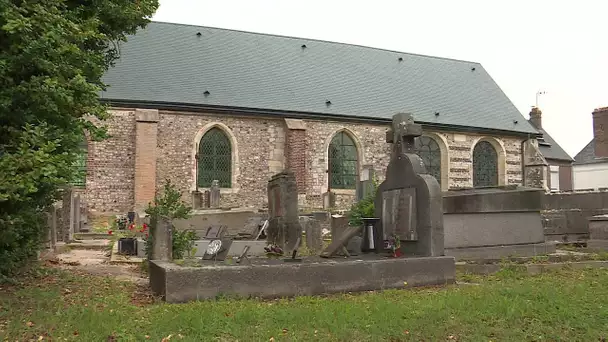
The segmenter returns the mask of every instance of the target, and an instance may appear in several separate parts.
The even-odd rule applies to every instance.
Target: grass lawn
[[[485,277],[461,276],[459,279],[479,284],[412,290],[401,290],[323,297],[304,297],[293,300],[262,301],[258,300],[224,300],[175,305],[160,303],[150,298],[145,289],[109,278],[86,275],[49,268],[41,268],[36,275],[24,279],[26,285],[12,286],[0,285],[0,340],[15,341],[39,340],[68,341],[280,341],[551,341],[599,341],[608,336],[608,270],[563,271],[535,276],[529,276],[508,270],[494,276]]]

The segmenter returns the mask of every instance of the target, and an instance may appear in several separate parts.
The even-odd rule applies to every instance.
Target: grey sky
[[[608,12],[608,0],[514,0],[506,1],[442,0],[396,1],[382,0],[371,1],[313,0],[297,1],[275,0],[160,0],[160,7],[152,20],[224,28],[326,40],[428,55],[480,62],[526,118],[539,90],[547,92],[539,98],[539,105],[543,113],[543,126],[572,157],[593,138],[591,113],[594,108],[608,106],[608,28],[605,17]]]

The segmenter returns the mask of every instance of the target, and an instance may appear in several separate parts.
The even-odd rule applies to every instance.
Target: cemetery
[[[357,189],[359,199],[373,202],[374,211],[353,224],[348,212],[319,211],[304,214],[298,206],[297,184],[294,174],[288,170],[276,174],[267,182],[268,209],[221,209],[218,183],[199,197],[203,199],[205,209],[190,210],[187,216],[157,218],[153,215],[131,212],[117,218],[114,223],[115,234],[120,235],[113,247],[111,261],[149,262],[149,277],[152,290],[168,302],[183,302],[215,298],[221,295],[272,298],[451,284],[456,282],[456,264],[473,264],[464,269],[487,273],[488,268],[473,266],[511,258],[555,258],[557,245],[568,241],[568,237],[584,241],[588,251],[603,251],[608,245],[608,220],[601,209],[588,210],[583,229],[581,211],[564,206],[558,211],[546,209],[560,204],[558,196],[546,194],[542,189],[515,185],[472,189],[456,189],[442,192],[436,179],[428,173],[423,162],[414,152],[414,139],[423,133],[411,114],[396,114],[386,138],[393,151],[383,182],[374,187],[374,168],[363,166],[364,174]],[[54,209],[50,215],[51,229],[49,243],[54,246],[58,240],[80,243],[78,237],[97,235],[87,231],[86,207],[78,193],[67,191],[61,210]],[[183,242],[179,251],[172,250],[175,238]],[[561,195],[561,202],[574,198]],[[282,279],[269,285],[268,279]],[[559,222],[559,213],[567,217]],[[578,221],[570,218],[578,213]]]

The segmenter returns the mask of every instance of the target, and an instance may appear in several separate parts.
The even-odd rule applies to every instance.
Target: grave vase
[[[362,252],[373,252],[378,253],[382,246],[377,246],[378,238],[378,222],[381,220],[378,218],[362,218],[363,222],[363,236],[362,249],[361,247]]]

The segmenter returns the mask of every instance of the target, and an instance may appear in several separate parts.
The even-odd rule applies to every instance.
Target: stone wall
[[[157,189],[161,188],[165,179],[170,179],[185,194],[184,200],[191,201],[189,194],[196,186],[196,164],[195,157],[197,143],[207,130],[218,126],[228,135],[232,143],[233,162],[232,167],[232,188],[221,188],[221,207],[261,207],[267,203],[266,189],[269,178],[283,169],[284,158],[282,153],[285,141],[284,125],[283,120],[272,119],[217,116],[161,111],[158,130],[157,177]]]
[[[573,192],[549,193],[545,195],[543,203],[543,224],[546,238],[549,242],[555,240],[565,242],[585,241],[588,237],[589,233],[588,226],[588,218],[592,216],[603,214],[608,214],[608,191],[595,191],[593,192]]]
[[[103,123],[107,128],[109,138],[100,142],[89,141],[88,146],[86,189],[86,200],[92,214],[99,214],[113,212],[124,212],[132,210],[134,202],[135,145],[135,110],[117,109],[110,112],[111,118]]]
[[[271,176],[282,171],[289,161],[296,166],[301,207],[322,208],[322,194],[328,190],[328,147],[334,135],[343,130],[352,137],[358,147],[359,157],[359,168],[367,164],[373,165],[379,180],[383,180],[392,146],[384,141],[389,125],[372,125],[359,123],[304,120],[298,123],[279,118],[233,116],[199,113],[167,111],[160,110],[158,114],[158,122],[146,121],[145,126],[153,133],[156,124],[157,140],[150,139],[149,148],[156,148],[156,168],[151,177],[156,176],[156,189],[161,188],[166,178],[170,180],[183,192],[185,201],[191,202],[191,193],[196,187],[196,161],[197,145],[203,135],[211,128],[218,127],[225,132],[232,144],[232,186],[221,190],[221,207],[263,207],[267,205],[266,185]],[[135,150],[136,126],[135,110],[116,109],[111,111],[113,118],[107,122],[111,138],[99,143],[91,143],[89,147],[89,162],[87,182],[87,197],[92,209],[104,212],[124,212],[132,209],[134,205]],[[476,143],[483,140],[490,142],[498,152],[499,170],[499,185],[520,184],[522,180],[521,139],[506,137],[487,137],[479,135],[444,132],[425,132],[438,143],[442,152],[442,189],[472,187],[472,151]],[[336,208],[348,208],[355,199],[355,190],[336,189]],[[289,153],[290,145],[297,149],[296,153]],[[138,177],[146,177],[140,172]]]

